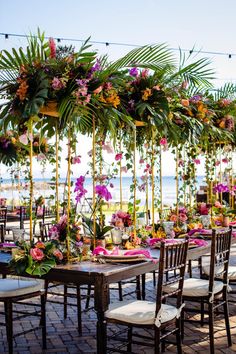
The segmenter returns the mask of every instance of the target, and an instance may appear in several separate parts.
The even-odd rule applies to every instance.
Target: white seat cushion
[[[229,266],[228,269],[228,279],[231,280],[236,280],[236,266]],[[220,279],[224,278],[223,277],[223,274],[220,274],[223,272],[224,268],[223,266],[216,266],[215,271],[215,276]],[[209,276],[210,268],[209,266],[203,266],[202,269],[203,273]]]
[[[127,300],[129,301],[124,301],[117,303],[110,304],[109,309],[105,313],[105,317],[108,318],[128,323],[136,324],[151,325],[155,323],[155,311],[156,305],[154,302],[137,300]],[[177,308],[170,305],[162,304],[160,315],[161,324],[173,319],[177,316],[178,312]]]
[[[0,279],[0,298],[11,297],[23,295],[28,294],[39,291],[43,289],[44,289],[44,282],[40,280],[30,279],[24,278],[26,279],[15,279],[7,278],[5,279]]]
[[[193,296],[197,297],[206,296],[208,295],[209,285],[209,281],[204,279],[194,278],[189,278],[184,280],[183,295],[184,296]],[[214,284],[214,292],[215,294],[219,292],[223,289],[223,282],[219,281],[215,281]],[[171,292],[177,288],[178,284],[173,284],[165,286],[163,290],[168,293]]]

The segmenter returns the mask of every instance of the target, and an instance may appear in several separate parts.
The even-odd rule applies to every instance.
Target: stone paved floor
[[[96,352],[96,313],[92,310],[83,314],[83,336],[79,338],[76,327],[76,314],[75,307],[70,306],[68,309],[68,318],[63,320],[63,306],[57,304],[47,303],[47,350],[43,351],[41,348],[41,335],[40,331],[32,332],[22,336],[16,337],[14,351],[15,354],[24,354],[55,353],[60,354],[71,353],[92,354]],[[186,323],[185,328],[185,337],[183,345],[183,353],[189,354],[196,353],[210,353],[208,331],[208,326],[200,327],[199,324]],[[236,295],[230,295],[230,299],[235,300],[235,303],[230,303],[230,317],[232,340],[233,344],[231,348],[227,348],[227,342],[224,321],[223,319],[216,319],[215,324],[216,333],[215,334],[215,343],[216,353],[236,353]],[[20,329],[29,329],[34,324],[38,322],[34,319],[30,320],[28,319],[21,320],[21,323],[15,322],[14,324],[16,333]],[[0,353],[7,353],[5,328],[0,327]],[[154,299],[154,289],[152,283],[152,278],[148,277],[146,286],[147,290],[147,299],[150,300]],[[149,348],[139,347],[134,346],[133,351],[138,354],[152,354],[153,350]],[[176,348],[173,344],[166,348],[166,353],[177,353]],[[232,264],[236,264],[236,245],[232,251]],[[112,302],[117,296],[117,292],[112,290]],[[130,286],[126,284],[125,292],[127,292]],[[0,304],[0,312],[4,309]],[[110,328],[113,332],[115,327]]]

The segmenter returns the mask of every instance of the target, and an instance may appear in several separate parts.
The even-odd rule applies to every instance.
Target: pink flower
[[[127,167],[126,166],[122,166],[124,167],[121,167],[121,171],[125,173],[129,172],[128,171]]]
[[[219,166],[220,165],[220,161],[216,161],[215,164],[215,166]]]
[[[188,220],[186,219],[188,219],[186,214],[182,213],[181,214],[180,212],[179,217],[180,222],[184,222]]]
[[[120,161],[122,159],[122,155],[124,154],[121,153],[117,153],[115,156],[115,160],[118,161]]]
[[[81,163],[81,156],[79,155],[72,158],[72,164],[77,164]]]
[[[110,183],[110,188],[114,188],[114,187],[113,183]]]
[[[214,205],[214,206],[218,208],[222,208],[223,207],[221,203],[218,201],[216,201]]]
[[[159,143],[161,144],[159,145],[167,145],[167,143],[168,143],[166,138],[161,138]]]
[[[224,163],[228,163],[229,162],[228,158],[223,158],[222,161]]]
[[[194,159],[193,162],[197,165],[199,165],[201,163],[200,159]]]
[[[143,164],[145,161],[142,157],[139,161],[140,164]]]
[[[57,249],[53,251],[53,255],[59,260],[63,260],[63,255],[61,251]]]
[[[28,139],[27,134],[21,134],[23,135],[19,136],[19,142],[23,144],[23,145],[27,145],[28,143]]]
[[[51,227],[48,232],[50,238],[55,240],[59,239],[59,234],[57,226],[55,226],[55,225]]]
[[[148,75],[149,70],[147,69],[143,69],[141,73],[141,77],[146,78]]]
[[[185,166],[184,165],[184,161],[183,160],[179,160],[178,162],[178,166],[181,167]]]
[[[46,159],[46,155],[42,153],[39,153],[37,156],[37,161],[42,161]]]
[[[98,94],[102,91],[103,87],[102,85],[100,86],[92,92],[95,94]]]
[[[59,79],[61,78],[55,77],[54,77],[52,81],[52,84],[51,85],[54,90],[59,90],[65,87],[64,83]]]
[[[123,228],[124,227],[124,223],[122,219],[116,219],[115,224],[116,227]]]
[[[106,152],[110,154],[113,153],[114,153],[113,147],[112,147],[110,142],[106,143],[104,143],[102,147],[102,149],[106,151]]]
[[[50,54],[50,58],[55,58],[56,56],[56,46],[55,42],[53,38],[49,38],[49,42]]]
[[[40,261],[44,258],[44,254],[42,250],[38,248],[34,248],[30,249],[30,254],[33,259],[33,260]]]

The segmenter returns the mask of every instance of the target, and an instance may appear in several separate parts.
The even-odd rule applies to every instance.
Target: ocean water
[[[4,179],[1,184],[1,188],[0,197],[5,198],[9,200],[17,202],[24,197],[28,197],[29,193],[27,189],[21,188],[19,191],[16,184],[12,184],[12,181],[8,179]],[[163,198],[163,204],[171,206],[176,200],[176,182],[174,176],[163,176],[162,180]],[[54,194],[54,191],[50,189],[49,185],[46,183],[51,183],[50,179],[42,179],[38,178],[33,180],[37,186],[34,191],[34,197],[36,198],[41,195],[47,198],[50,194]],[[132,177],[122,177],[122,187],[123,201],[129,201],[130,195],[130,184],[132,184]],[[109,181],[115,186],[112,188],[108,188],[112,195],[112,199],[111,202],[119,202],[120,198],[120,183],[119,178]],[[92,197],[92,179],[86,176],[85,184],[85,188],[88,192],[86,197]],[[64,192],[64,186],[65,180],[60,178],[59,195],[60,200],[63,200]],[[141,199],[141,205],[145,205],[146,193],[144,192],[140,192],[137,188],[137,199]],[[204,184],[204,177],[200,175],[197,179],[197,186]],[[151,204],[151,187],[149,187],[149,201]],[[72,186],[72,198],[76,197],[73,192],[74,188]],[[72,178],[73,183],[76,180]]]

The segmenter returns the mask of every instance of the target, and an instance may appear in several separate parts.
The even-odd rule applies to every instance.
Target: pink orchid
[[[28,138],[26,133],[25,133],[20,136],[19,137],[19,142],[23,144],[23,145],[27,145],[28,143]]]
[[[79,155],[72,158],[72,164],[77,164],[81,163],[81,156]]]
[[[37,156],[37,161],[42,161],[46,159],[46,155],[42,153],[39,153]]]
[[[216,161],[215,164],[215,166],[219,166],[220,165],[220,161]]]
[[[102,147],[102,149],[106,151],[106,152],[110,154],[114,153],[114,151],[113,147],[112,147],[110,142],[106,142],[108,143],[104,143]]]
[[[200,159],[194,159],[193,162],[197,165],[199,165],[201,163]]]
[[[184,165],[184,161],[183,160],[179,160],[178,162],[178,166],[181,167],[185,166]]]
[[[142,157],[139,161],[140,164],[143,164],[145,161]]]
[[[121,167],[121,171],[125,173],[129,172],[128,171],[127,167],[126,166],[122,166],[124,167]]]
[[[229,162],[228,158],[223,158],[222,161],[224,163],[228,163]]]
[[[141,77],[146,78],[148,75],[149,70],[147,69],[143,69],[141,73]]]

